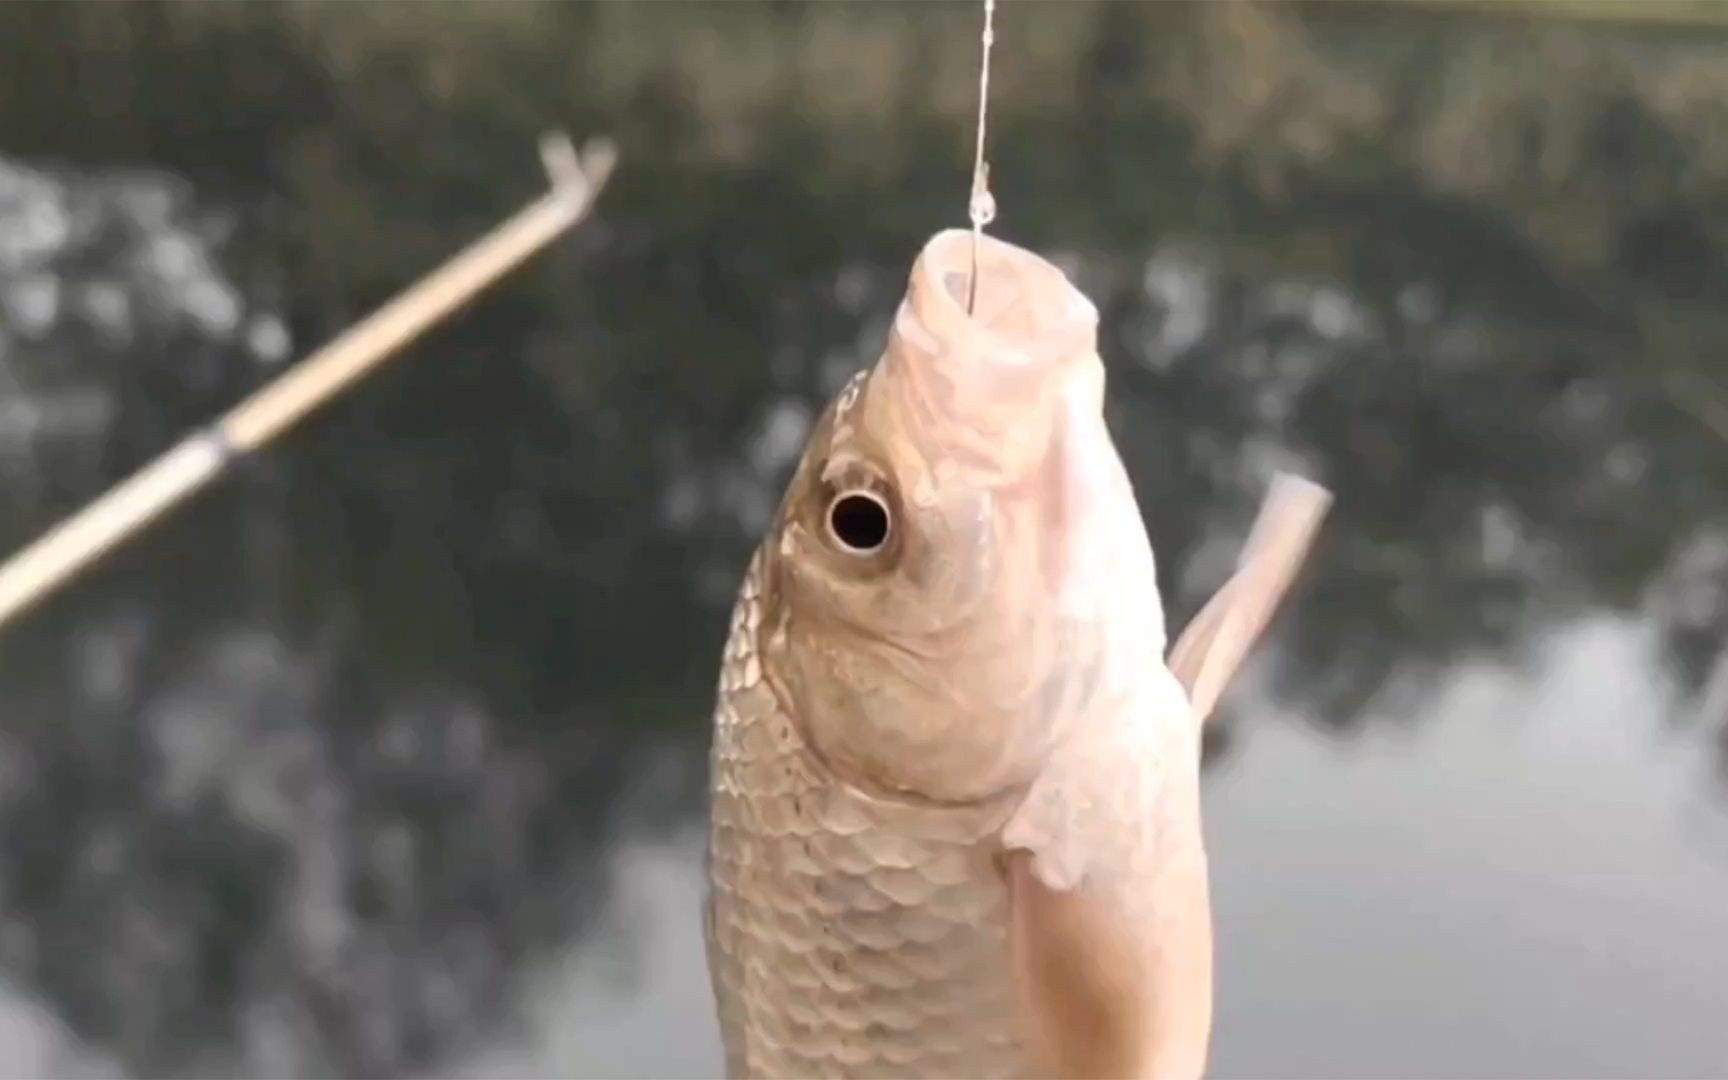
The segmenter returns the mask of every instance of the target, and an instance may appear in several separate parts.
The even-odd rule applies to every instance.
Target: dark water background
[[[614,134],[626,159],[595,220],[382,372],[5,634],[0,661],[0,1073],[19,1076],[477,1077],[715,1075],[717,1064],[697,928],[702,749],[726,601],[814,408],[845,373],[873,356],[916,249],[964,207],[977,10],[953,3],[166,3],[0,5],[0,537],[11,548],[226,407],[539,191],[533,140],[547,126]],[[1215,1072],[1220,1077],[1708,1077],[1728,1072],[1722,972],[1728,971],[1728,373],[1727,369],[1728,37],[1716,29],[1434,14],[1425,5],[1007,2],[1000,16],[994,151],[1000,234],[1067,260],[1103,313],[1113,424],[1154,535],[1175,623],[1220,581],[1272,469],[1306,470],[1340,495],[1318,560],[1219,720],[1208,791],[1221,966]]]

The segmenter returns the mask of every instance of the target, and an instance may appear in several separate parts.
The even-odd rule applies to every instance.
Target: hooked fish
[[[730,622],[712,735],[705,942],[729,1078],[973,1077],[1199,1077],[1208,1059],[1212,1005],[1212,932],[1199,799],[1201,723],[1288,585],[1323,514],[1328,496],[1307,481],[1280,479],[1235,575],[1197,617],[1169,660],[1152,550],[1124,467],[1105,426],[1096,309],[1053,263],[1006,242],[957,230],[937,234],[918,257],[882,358],[848,382],[816,424],[773,525],[752,558]]]

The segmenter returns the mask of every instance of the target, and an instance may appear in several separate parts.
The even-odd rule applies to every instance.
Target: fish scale
[[[713,782],[709,852],[709,960],[727,1043],[727,1073],[735,1077],[1010,1077],[1021,1075],[1024,1054],[1015,1035],[1007,953],[1007,894],[992,853],[1005,811],[915,807],[876,801],[833,780],[813,756],[763,677],[755,638],[761,627],[759,552],[740,591],[723,660],[712,752]]]

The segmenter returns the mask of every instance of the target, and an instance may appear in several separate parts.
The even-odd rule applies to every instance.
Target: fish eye
[[[827,522],[830,533],[841,546],[852,554],[865,555],[878,551],[887,541],[891,526],[889,508],[880,498],[866,491],[854,490],[839,493],[828,506]]]

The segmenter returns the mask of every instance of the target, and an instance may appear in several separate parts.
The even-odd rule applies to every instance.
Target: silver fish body
[[[960,308],[970,237],[947,232],[925,248],[881,362],[849,383],[817,424],[774,526],[754,556],[734,610],[721,673],[711,755],[707,953],[729,1078],[760,1078],[1132,1076],[1196,1077],[1203,1071],[1211,1019],[1211,923],[1199,803],[1200,722],[1181,681],[1164,661],[1165,633],[1151,548],[1125,471],[1103,423],[1095,312],[1054,266],[1012,245],[986,240],[974,313]],[[1205,637],[1183,664],[1235,653],[1264,620],[1244,598],[1276,573],[1228,591],[1234,606],[1205,613]],[[874,529],[861,531],[841,511],[862,508]],[[1207,677],[1218,686],[1234,658]]]

